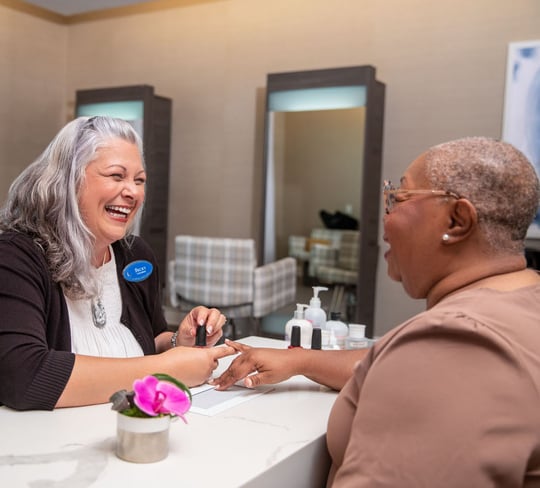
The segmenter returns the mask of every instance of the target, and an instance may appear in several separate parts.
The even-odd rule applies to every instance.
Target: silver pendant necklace
[[[98,328],[103,328],[106,324],[107,320],[105,308],[103,304],[100,296],[91,300],[91,305],[92,317],[94,325]]]
[[[91,307],[92,319],[95,327],[101,329],[106,325],[107,321],[106,311],[101,297],[102,290],[101,287],[101,278],[103,267],[105,264],[107,256],[107,251],[104,256],[103,262],[98,274],[98,278],[100,282],[100,290],[98,296],[91,299]]]

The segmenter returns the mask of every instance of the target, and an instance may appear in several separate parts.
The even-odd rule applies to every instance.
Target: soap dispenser
[[[308,307],[308,305],[297,303],[296,306],[297,307],[294,313],[294,317],[287,322],[285,328],[285,340],[290,343],[292,336],[292,330],[293,326],[300,326],[301,346],[304,348],[310,348],[311,344],[312,334],[312,330],[313,328],[311,322],[310,322],[304,318],[304,309]]]
[[[309,307],[305,310],[304,315],[305,319],[311,322],[313,327],[317,327],[323,329],[325,326],[327,317],[325,312],[321,305],[321,301],[318,295],[320,291],[324,291],[328,290],[328,287],[314,286],[313,289],[313,296],[310,300]]]

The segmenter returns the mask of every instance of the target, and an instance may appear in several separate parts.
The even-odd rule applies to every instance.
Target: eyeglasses
[[[383,191],[384,201],[386,214],[389,214],[393,209],[396,204],[407,200],[410,195],[419,194],[423,194],[432,196],[449,197],[460,199],[461,197],[457,194],[451,191],[443,190],[433,190],[425,189],[409,190],[397,188],[397,189],[391,184],[390,180],[384,180]]]

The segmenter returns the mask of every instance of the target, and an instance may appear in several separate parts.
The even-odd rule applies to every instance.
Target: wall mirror
[[[359,238],[355,309],[349,320],[366,324],[366,334],[373,336],[376,275],[378,255],[378,240],[384,101],[385,85],[375,79],[375,68],[371,66],[351,67],[267,74],[267,85],[265,123],[263,224],[262,228],[261,249],[262,259],[266,264],[289,254],[289,235],[310,236],[313,229],[325,227],[320,215],[321,209],[332,213],[339,211],[358,220]]]

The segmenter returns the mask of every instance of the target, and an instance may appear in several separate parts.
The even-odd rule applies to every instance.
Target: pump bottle
[[[323,329],[326,323],[326,313],[321,306],[321,301],[318,295],[320,291],[325,291],[329,288],[318,286],[313,286],[313,296],[310,300],[309,307],[305,310],[304,315],[305,319],[311,322],[313,327],[317,327]]]
[[[304,318],[304,309],[308,307],[307,305],[298,303],[296,305],[296,310],[294,313],[294,317],[287,322],[285,328],[285,339],[287,342],[291,342],[292,330],[293,326],[300,326],[301,346],[304,348],[310,348],[311,344],[312,334],[312,330],[313,328],[311,322],[310,322]]]

